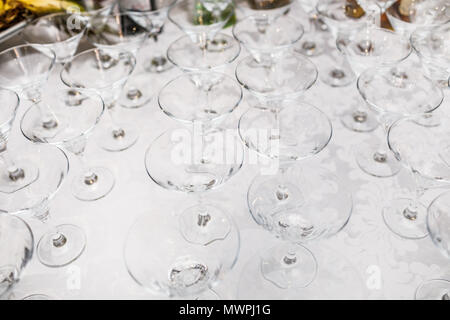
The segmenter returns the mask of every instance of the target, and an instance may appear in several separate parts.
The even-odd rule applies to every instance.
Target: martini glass
[[[102,99],[97,95],[92,92],[84,90],[63,89],[44,97],[44,102],[51,108],[53,113],[57,116],[64,125],[64,129],[59,131],[56,135],[50,138],[45,136],[39,136],[34,129],[38,122],[39,109],[37,105],[31,106],[25,113],[21,122],[21,130],[25,137],[34,142],[51,144],[64,148],[78,157],[83,168],[82,172],[76,176],[72,183],[72,192],[74,196],[80,200],[91,201],[102,198],[108,194],[112,189],[114,185],[114,176],[108,169],[101,167],[93,167],[87,166],[84,154],[88,138],[100,120],[105,108]]]
[[[19,281],[21,273],[31,259],[34,251],[34,238],[30,228],[27,223],[20,218],[2,212],[0,215],[0,297],[8,295],[8,294],[15,284]]]
[[[419,199],[428,189],[446,187],[450,181],[450,168],[448,164],[449,150],[449,131],[450,119],[439,111],[431,113],[411,116],[396,121],[390,128],[388,134],[388,141],[389,147],[399,161],[414,174],[416,191],[415,196],[410,199],[395,199],[383,211],[383,217],[387,226],[395,233],[403,238],[412,239],[425,238],[428,234],[426,223],[427,216],[426,207],[421,204]]]
[[[362,73],[358,79],[357,86],[359,93],[369,107],[377,114],[377,118],[381,125],[385,129],[386,135],[390,126],[395,120],[399,118],[416,114],[430,113],[437,109],[442,103],[444,99],[444,95],[442,91],[435,83],[428,79],[418,70],[412,68],[405,64],[401,64],[395,67],[382,67],[369,69]],[[401,165],[389,151],[383,139],[382,143],[368,144],[360,147],[357,153],[356,159],[359,166],[364,172],[377,177],[387,177],[395,175],[401,169]]]
[[[164,72],[172,67],[168,62],[165,55],[166,49],[162,50],[158,40],[161,35],[162,35],[165,22],[166,22],[169,9],[176,3],[176,0],[125,0],[119,2],[120,12],[127,12],[138,24],[146,29],[150,32],[150,37],[154,40],[154,44],[151,48],[152,54],[144,68],[149,72],[158,73]]]
[[[190,35],[195,36],[205,43],[209,40],[214,39],[216,34],[227,24],[234,13],[234,3],[229,0],[207,1],[185,0],[180,0],[173,5],[170,9],[168,15],[169,20],[177,26],[181,30]]]
[[[15,192],[33,183],[39,177],[39,171],[35,164],[29,161],[29,159],[13,160],[9,154],[7,146],[9,136],[19,105],[19,98],[17,94],[10,90],[0,88],[0,100],[2,103],[2,112],[0,116],[0,151],[1,167],[2,167],[0,175],[0,192],[10,194]]]
[[[131,13],[124,13],[120,14],[114,14],[103,18],[100,24],[92,24],[88,36],[89,41],[97,48],[105,52],[113,51],[120,52],[130,51],[136,57],[140,49],[148,36],[149,31],[135,22]],[[148,76],[138,75],[135,70],[128,80],[123,90],[123,94],[119,101],[120,105],[127,108],[137,108],[146,105],[152,98],[151,88],[143,87],[145,83],[148,83]]]
[[[398,64],[406,59],[410,56],[412,50],[408,39],[388,30],[369,26],[365,26],[345,34],[341,33],[338,37],[336,43],[338,49],[347,59],[355,75],[358,76],[365,70],[372,67],[383,66],[393,66]],[[369,132],[375,130],[378,126],[378,122],[374,114],[362,105],[344,112],[341,116],[341,121],[345,127],[353,131],[362,132]]]
[[[416,0],[410,2],[408,7],[402,7],[401,3],[397,2],[390,6],[386,11],[387,16],[391,24],[396,32],[401,33],[408,37],[418,28],[436,26],[442,25],[448,23],[450,20],[450,5],[447,0]]]
[[[196,244],[185,240],[180,233],[176,219],[169,212],[153,212],[139,217],[129,231],[124,248],[124,256],[126,267],[131,277],[141,286],[155,294],[173,298],[197,297],[208,292],[214,294],[212,290],[235,265],[239,253],[240,245],[239,231],[230,216],[229,219],[231,229],[227,238],[217,240],[207,244]],[[158,243],[158,245],[149,247],[149,243]]]
[[[427,76],[438,83],[444,88],[448,88],[448,79],[450,76],[450,24],[444,24],[446,25],[435,27],[426,27],[418,29],[411,34],[411,43],[415,51],[421,60],[422,66]]]
[[[102,98],[108,110],[107,114],[110,116],[109,129],[102,129],[98,142],[104,150],[116,152],[125,150],[134,145],[138,138],[138,132],[133,124],[118,122],[114,113],[116,113],[116,103],[129,77],[133,72],[135,65],[135,58],[132,54],[128,52],[104,51],[100,49],[90,49],[75,56],[72,61],[66,64],[61,72],[61,79],[66,86],[74,88],[83,88],[95,90]]]
[[[264,279],[283,289],[306,287],[314,281],[317,271],[317,263],[313,253],[301,244],[335,234],[347,224],[352,210],[351,196],[337,177],[328,170],[320,169],[311,170],[308,166],[304,167],[295,165],[296,161],[304,160],[318,153],[326,147],[332,137],[332,126],[327,116],[317,108],[297,99],[283,101],[282,109],[262,109],[252,108],[243,114],[239,122],[239,133],[247,148],[278,162],[278,171],[273,174],[260,174],[254,178],[248,190],[247,201],[250,212],[255,222],[282,239],[283,243],[265,251],[260,258],[260,269]],[[267,133],[262,140],[252,133],[256,130]]]
[[[32,157],[39,168],[40,172],[40,178],[33,184],[10,195],[0,193],[0,211],[15,215],[31,216],[38,219],[43,222],[48,222],[50,217],[50,203],[60,188],[68,173],[69,167],[68,159],[65,153],[60,149],[51,145],[33,144],[28,142],[25,146],[29,157]],[[62,224],[53,228],[42,236],[37,245],[36,251],[40,262],[49,267],[61,267],[71,263],[79,257],[84,250],[86,241],[85,234],[79,227],[69,224]]]
[[[76,15],[68,13],[57,13],[43,16],[34,20],[27,25],[22,32],[23,39],[30,44],[39,44],[53,51],[56,56],[56,62],[63,64],[71,60],[77,49],[80,41],[84,34],[87,26],[87,21]]]
[[[350,31],[358,29],[364,26],[369,26],[370,16],[364,13],[361,17],[355,18],[347,14],[345,3],[340,0],[324,0],[318,2],[316,9],[320,16],[328,26],[335,39],[338,39],[340,34],[348,34]],[[332,56],[333,64],[330,66],[326,66],[321,78],[323,82],[333,87],[339,87],[346,86],[353,82],[354,75],[346,60],[341,54],[336,57]]]
[[[146,153],[145,160],[146,169],[151,179],[163,188],[188,193],[200,194],[197,204],[183,210],[179,216],[180,230],[186,241],[198,244],[208,244],[220,239],[226,238],[229,234],[231,226],[228,215],[220,206],[206,202],[201,196],[206,191],[214,189],[223,184],[238,172],[242,166],[243,160],[243,149],[236,139],[234,133],[219,126],[220,122],[238,106],[242,98],[242,91],[239,85],[231,78],[223,74],[208,72],[208,76],[220,76],[221,80],[210,85],[206,89],[203,80],[201,86],[197,86],[190,74],[177,77],[166,85],[159,94],[159,104],[164,113],[173,119],[185,124],[184,128],[167,131],[157,138],[149,147]]]
[[[201,38],[196,35],[185,35],[174,41],[169,47],[167,52],[167,56],[170,62],[185,72],[205,71],[212,71],[225,72],[226,67],[238,58],[241,50],[239,43],[234,38],[222,33],[217,33],[214,39],[206,41],[206,44]]]
[[[275,63],[279,59],[300,40],[304,33],[304,28],[299,22],[292,18],[284,15],[275,17],[262,14],[245,17],[233,26],[233,35],[250,53],[257,62],[261,64],[268,65]]]

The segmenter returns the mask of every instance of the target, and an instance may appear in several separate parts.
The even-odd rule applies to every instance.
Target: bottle
[[[398,11],[399,15],[402,20],[407,22],[411,22],[411,17],[414,16],[415,12],[415,0],[401,0],[397,2],[399,2]]]
[[[358,4],[357,0],[346,0],[345,8],[345,12],[346,16],[354,19],[358,19],[365,15],[365,12],[363,8]]]
[[[229,16],[231,10],[231,15],[224,28],[231,26],[236,23],[236,17],[234,5],[232,1],[224,0],[195,0],[194,17],[194,23],[198,25],[208,25],[214,23],[218,19]]]
[[[266,10],[280,8],[284,6],[291,4],[291,0],[248,0],[249,2],[250,7],[255,10]]]

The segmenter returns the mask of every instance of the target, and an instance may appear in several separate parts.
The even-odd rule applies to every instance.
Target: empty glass
[[[138,52],[148,37],[149,31],[134,21],[132,13],[123,13],[106,16],[98,23],[92,23],[88,33],[88,39],[95,47],[100,49],[105,52],[115,52],[117,53],[129,51],[136,57]],[[149,86],[148,75],[142,74],[136,74],[136,67],[133,73],[128,80],[123,90],[123,94],[119,100],[119,104],[124,107],[131,108],[136,108],[141,107],[148,103],[153,97],[152,89]]]
[[[240,239],[238,230],[231,217],[228,217],[231,229],[228,237],[205,244],[196,244],[185,240],[180,233],[177,221],[172,214],[165,212],[152,212],[138,218],[129,231],[124,248],[124,258],[127,269],[132,278],[139,284],[153,293],[175,298],[186,297],[195,297],[209,289],[215,287],[234,266],[238,257],[240,246]],[[157,243],[159,245],[148,246],[153,243]]]
[[[0,211],[15,215],[30,215],[38,219],[43,222],[47,222],[50,217],[50,212],[49,203],[57,193],[68,174],[69,164],[66,154],[60,149],[53,146],[37,144],[32,144],[28,142],[23,146],[27,152],[24,156],[33,160],[39,168],[40,175],[38,180],[34,183],[12,194],[8,194],[0,193]],[[78,258],[84,250],[86,241],[84,232],[79,227],[69,224],[62,224],[53,228],[42,236],[38,242],[36,250],[39,260],[45,265],[51,267],[59,267],[67,265]]]
[[[34,182],[38,177],[39,171],[35,164],[29,161],[29,159],[12,159],[7,150],[7,145],[9,136],[20,102],[18,95],[14,92],[10,90],[0,88],[0,100],[2,104],[2,111],[0,114],[0,157],[1,161],[0,166],[0,192],[7,193],[12,193],[25,187]]]
[[[163,72],[171,68],[171,66],[168,62],[165,54],[167,48],[161,48],[161,45],[158,41],[159,37],[162,36],[164,25],[167,19],[169,9],[175,4],[177,0],[123,0],[119,2],[120,12],[126,12],[141,26],[147,29],[150,33],[150,37],[155,41],[151,48],[152,53],[145,65],[145,69],[150,72],[154,72],[158,73]]]
[[[396,65],[408,58],[412,50],[408,39],[388,30],[364,25],[362,28],[339,34],[336,43],[338,49],[346,58],[355,75],[358,76],[365,70],[372,67]],[[341,121],[345,127],[353,131],[362,132],[367,132],[375,130],[378,126],[378,122],[374,114],[364,106],[359,105],[344,112],[340,117]]]
[[[21,273],[31,259],[34,251],[34,238],[30,228],[26,222],[19,218],[0,211],[0,297],[5,296],[18,281],[19,281]]]
[[[33,44],[39,44],[52,50],[56,56],[56,62],[63,64],[71,60],[77,49],[80,41],[84,34],[87,26],[87,20],[75,14],[67,13],[56,13],[54,14],[46,15],[29,22],[22,32],[23,39],[28,43]]]
[[[107,195],[112,189],[114,185],[114,177],[110,170],[102,167],[93,167],[87,166],[84,155],[88,137],[92,132],[100,120],[105,108],[103,101],[97,94],[84,90],[64,89],[52,93],[43,97],[42,103],[46,103],[61,124],[61,130],[53,137],[40,136],[33,128],[38,125],[39,117],[39,108],[37,104],[30,107],[25,113],[21,121],[21,130],[25,137],[34,142],[52,144],[63,148],[71,152],[78,157],[82,166],[82,172],[78,174],[72,183],[72,192],[75,197],[81,200],[87,201],[91,201],[99,199]]]
[[[448,79],[450,76],[450,24],[437,27],[426,27],[418,29],[411,35],[411,43],[415,51],[421,60],[422,66],[427,76],[438,83],[444,88],[448,88]]]
[[[102,98],[108,110],[107,114],[110,115],[109,128],[101,131],[98,141],[101,147],[108,151],[123,151],[134,145],[137,140],[139,135],[134,124],[119,122],[114,114],[117,110],[116,103],[129,77],[133,71],[135,66],[135,58],[130,52],[120,52],[104,51],[100,49],[90,49],[75,56],[72,61],[66,64],[61,72],[61,78],[64,84],[69,87],[78,88],[83,88],[95,90]]]

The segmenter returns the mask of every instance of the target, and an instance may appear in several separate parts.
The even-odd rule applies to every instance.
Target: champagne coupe
[[[24,147],[27,152],[27,156],[32,157],[39,168],[40,172],[40,178],[33,184],[10,195],[0,193],[0,211],[15,215],[32,216],[43,222],[48,222],[50,215],[50,209],[49,204],[57,193],[68,174],[69,163],[66,155],[60,148],[49,145],[27,143]],[[62,224],[53,228],[42,236],[37,245],[36,252],[41,263],[49,267],[61,267],[71,263],[79,257],[84,250],[86,241],[84,232],[79,227],[69,224]]]
[[[338,37],[336,43],[338,49],[346,58],[355,75],[359,77],[364,70],[372,67],[383,66],[391,66],[396,65],[408,58],[412,50],[408,39],[388,30],[366,25],[362,27],[345,34],[341,33]],[[345,127],[353,131],[362,132],[369,132],[375,130],[378,126],[378,122],[372,112],[363,106],[359,105],[346,111],[341,115],[340,120]]]
[[[47,104],[52,111],[64,125],[64,129],[59,131],[53,138],[39,136],[33,128],[38,124],[39,108],[36,104],[30,107],[25,113],[21,122],[21,130],[25,137],[34,142],[52,144],[63,148],[77,156],[82,166],[82,172],[72,181],[72,192],[74,196],[80,200],[87,201],[91,201],[99,199],[107,195],[112,189],[114,185],[114,176],[108,169],[101,167],[91,167],[86,165],[84,154],[88,138],[100,120],[105,108],[103,101],[97,94],[85,90],[63,89],[43,97],[43,103]]]
[[[392,26],[396,32],[403,34],[408,37],[418,28],[437,26],[445,24],[450,21],[450,3],[446,0],[415,0],[413,1],[398,1],[388,8],[386,11],[387,16]]]
[[[297,166],[294,163],[317,154],[327,146],[332,136],[332,126],[327,116],[315,107],[297,99],[283,101],[281,110],[252,108],[243,114],[239,122],[239,133],[246,146],[259,154],[277,161],[278,171],[273,174],[261,174],[255,177],[248,190],[247,201],[250,212],[255,222],[282,239],[283,243],[267,250],[260,258],[260,269],[264,278],[278,287],[284,289],[296,287],[306,287],[314,281],[317,273],[317,263],[313,253],[301,244],[323,237],[333,235],[346,225],[352,210],[351,196],[337,177],[328,170]],[[265,132],[269,143],[259,135],[254,134],[255,130]]]
[[[209,40],[214,39],[216,34],[229,22],[234,13],[235,6],[232,0],[223,0],[211,1],[205,0],[201,1],[193,0],[180,0],[173,5],[170,9],[168,15],[169,20],[188,35],[199,37],[204,44]]]
[[[34,20],[27,25],[22,32],[23,39],[30,44],[39,44],[52,50],[56,56],[56,62],[63,64],[71,60],[77,49],[80,41],[84,34],[87,26],[87,22],[86,19],[82,19],[79,15],[67,13],[56,13],[54,14],[46,15]]]
[[[34,238],[30,228],[27,223],[18,217],[4,213],[0,213],[0,298],[7,295],[16,283],[19,281],[21,273],[31,259],[34,251]]]
[[[418,29],[411,34],[411,43],[416,53],[419,57],[426,75],[431,79],[437,82],[444,88],[448,88],[448,79],[450,76],[450,24],[444,24],[446,25],[435,27],[426,27]]]
[[[395,199],[383,211],[383,217],[388,227],[395,233],[403,238],[412,239],[425,238],[428,234],[426,223],[427,216],[426,209],[420,202],[419,198],[430,188],[436,188],[447,187],[450,181],[449,152],[449,133],[450,119],[439,110],[435,112],[411,116],[398,120],[390,127],[388,134],[388,141],[389,147],[399,161],[413,173],[416,183],[416,193],[412,199]]]
[[[169,9],[174,6],[177,0],[123,0],[119,2],[119,7],[121,12],[126,12],[141,26],[150,31],[150,37],[154,40],[154,44],[151,48],[152,54],[145,66],[145,68],[148,72],[159,73],[163,72],[171,68],[171,66],[168,62],[165,55],[166,49],[162,49],[158,40],[162,35],[165,22],[166,22]]]
[[[303,26],[296,20],[288,16],[271,16],[263,14],[259,14],[244,18],[233,26],[233,35],[249,52],[257,63],[266,65],[270,65],[274,63],[279,59],[302,38],[304,31]]]
[[[243,147],[237,140],[234,133],[221,127],[219,123],[240,104],[242,97],[242,90],[235,80],[223,74],[209,71],[206,76],[210,78],[214,77],[218,80],[206,85],[206,81],[196,82],[192,80],[205,76],[203,73],[181,75],[170,82],[161,90],[158,100],[160,107],[164,113],[173,119],[185,124],[186,127],[167,131],[158,137],[149,147],[146,153],[145,160],[146,169],[151,179],[163,188],[188,193],[200,194],[197,204],[183,210],[179,216],[181,232],[186,241],[198,244],[207,244],[217,240],[226,238],[229,234],[231,226],[227,213],[217,205],[205,202],[201,195],[206,191],[216,188],[224,183],[238,172],[242,166],[243,160]]]
[[[152,212],[138,218],[129,231],[124,248],[124,257],[127,270],[131,277],[141,286],[155,294],[173,298],[197,298],[201,295],[209,292],[214,295],[213,288],[218,285],[234,266],[239,255],[240,243],[239,231],[232,218],[228,217],[231,229],[227,237],[205,244],[198,244],[187,241],[182,237],[176,219],[168,212]],[[158,245],[149,247],[149,243],[158,243]]]
[[[39,175],[39,171],[35,164],[29,161],[29,159],[12,159],[7,149],[8,138],[19,106],[20,100],[17,94],[10,90],[0,88],[0,101],[2,101],[2,112],[0,116],[0,151],[1,167],[2,167],[0,175],[0,192],[10,194],[24,188],[35,181]]]
[[[134,69],[136,60],[134,56],[129,52],[104,51],[100,49],[90,49],[75,56],[70,62],[66,64],[61,72],[61,79],[66,86],[74,88],[83,88],[95,90],[102,98],[108,110],[107,114],[110,115],[109,128],[102,130],[98,141],[102,148],[108,151],[116,152],[125,150],[134,145],[137,140],[139,135],[134,125],[130,123],[118,122],[116,114],[116,104],[127,81]]]
[[[431,113],[439,107],[444,99],[444,95],[442,91],[435,83],[428,79],[419,70],[411,68],[408,64],[400,64],[395,67],[381,67],[369,69],[362,73],[358,79],[357,84],[358,91],[368,107],[374,111],[378,120],[387,134],[390,124],[398,118],[416,114],[427,113]],[[377,177],[387,177],[395,175],[401,169],[401,165],[389,151],[386,145],[385,139],[382,143],[370,144],[359,147],[356,157],[356,160],[359,166],[364,172]]]
[[[185,35],[174,41],[169,47],[167,52],[167,56],[170,62],[185,72],[205,71],[212,71],[225,72],[225,68],[234,61],[236,60],[240,53],[241,49],[239,44],[234,38],[222,33],[217,33],[215,38],[204,43],[200,36],[194,35]]]
[[[428,208],[427,219],[427,229],[434,244],[439,248],[441,252],[446,258],[450,259],[450,192],[447,191],[435,198]],[[432,279],[421,284],[416,291],[416,299],[421,300],[450,300],[450,281],[442,279]]]
[[[131,52],[136,58],[138,52],[147,38],[149,31],[135,22],[131,13],[123,13],[106,16],[101,20],[99,24],[92,24],[88,33],[88,39],[95,47],[105,52],[112,51],[120,52],[127,51]],[[126,84],[119,102],[122,107],[131,108],[137,108],[146,105],[152,98],[151,88],[144,87],[148,80],[148,75],[137,75],[136,68],[128,80]]]
[[[318,2],[316,9],[320,16],[328,26],[335,39],[338,39],[340,34],[348,34],[351,30],[355,30],[364,26],[369,27],[370,16],[364,12],[354,12],[354,10],[347,10],[346,4],[341,0],[324,0]],[[326,67],[321,78],[323,82],[333,87],[339,87],[346,86],[353,82],[354,74],[347,64],[346,58],[339,54],[337,57],[333,57],[333,65]]]

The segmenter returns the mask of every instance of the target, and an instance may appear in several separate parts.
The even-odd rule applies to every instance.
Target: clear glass
[[[428,79],[418,70],[410,67],[409,64],[400,64],[396,67],[382,67],[369,69],[362,73],[357,82],[357,86],[359,93],[369,108],[375,112],[378,121],[384,130],[386,134],[392,122],[401,117],[417,114],[432,112],[442,104],[444,97],[442,90],[433,82]],[[356,159],[359,166],[364,172],[377,177],[388,177],[396,174],[401,170],[401,165],[389,151],[384,138],[381,143],[368,144],[359,148],[356,155]]]
[[[234,36],[249,52],[258,63],[268,65],[275,63],[291,48],[301,39],[304,33],[304,28],[298,21],[288,16],[284,16],[274,17],[262,14],[255,15],[246,17],[235,24],[232,31]]]
[[[129,231],[124,248],[124,258],[128,272],[137,283],[153,293],[173,298],[196,297],[215,287],[234,266],[238,258],[240,247],[240,239],[239,232],[231,217],[228,217],[231,229],[228,237],[214,241],[205,245],[193,243],[185,240],[180,232],[176,217],[167,212],[153,212],[139,217]],[[149,247],[149,243],[158,243],[158,245]]]
[[[48,222],[50,217],[50,211],[49,204],[58,191],[67,176],[69,168],[69,163],[66,154],[60,149],[53,146],[27,142],[22,146],[27,152],[23,156],[31,160],[36,163],[39,169],[39,178],[32,184],[12,194],[8,194],[0,193],[0,210],[15,215],[30,215],[38,219],[43,222]],[[67,224],[64,224],[53,227],[41,237],[37,245],[36,250],[37,255],[41,263],[50,267],[61,267],[69,264],[78,258],[84,250],[86,241],[84,232],[78,226]]]
[[[420,60],[425,73],[429,78],[435,81],[444,88],[449,88],[448,80],[450,76],[450,25],[447,24],[439,27],[424,27],[416,30],[411,37],[411,43]]]
[[[0,298],[7,295],[13,287],[20,279],[21,273],[33,256],[34,248],[34,238],[30,228],[26,222],[19,218],[8,214],[2,213],[0,216]]]
[[[409,199],[396,199],[390,205],[383,209],[383,215],[385,222],[391,231],[404,238],[411,239],[418,239],[426,237],[428,233],[426,225],[426,207],[420,203],[420,198],[430,187],[446,187],[450,181],[450,169],[447,162],[450,150],[448,139],[450,119],[438,110],[432,113],[410,116],[396,121],[390,128],[388,132],[388,142],[389,148],[395,156],[405,167],[414,173],[416,194]]]
[[[52,50],[56,56],[56,62],[63,64],[71,60],[77,49],[80,41],[84,34],[87,27],[87,20],[82,17],[82,16],[71,13],[55,13],[38,18],[27,24],[27,25],[22,32],[23,39],[30,44],[39,44]]]
[[[450,300],[450,281],[443,279],[433,279],[423,282],[417,289],[415,295],[415,300]]]
[[[427,229],[434,243],[441,252],[446,258],[450,259],[450,193],[446,192],[434,199],[428,208],[427,219]]]
[[[51,144],[59,146],[67,150],[77,156],[80,162],[82,169],[82,173],[78,174],[72,184],[72,192],[74,196],[80,200],[89,201],[97,200],[107,195],[112,189],[114,185],[114,176],[108,169],[101,167],[91,167],[86,164],[84,153],[89,136],[100,120],[105,108],[103,101],[100,97],[94,93],[85,90],[63,89],[48,95],[44,95],[42,103],[46,103],[60,124],[61,129],[56,135],[49,137],[37,134],[38,131],[34,128],[38,125],[39,115],[39,109],[38,104],[33,105],[25,112],[21,122],[21,130],[25,137],[34,142]]]
[[[148,29],[139,25],[133,18],[133,14],[125,13],[106,16],[97,23],[92,23],[88,35],[88,39],[95,47],[107,52],[111,51],[119,53],[129,51],[136,57],[139,51],[150,33]],[[143,75],[139,75],[136,67],[127,82],[118,103],[123,107],[130,108],[139,108],[149,103],[153,97],[154,94],[147,77],[144,81]]]
[[[10,194],[24,188],[35,181],[38,177],[39,171],[35,164],[25,159],[13,159],[8,152],[8,145],[9,135],[19,106],[20,100],[17,94],[13,91],[0,88],[0,101],[2,101],[2,112],[0,116],[0,170],[0,192]]]
[[[145,68],[148,72],[159,73],[163,72],[171,68],[171,64],[167,61],[166,54],[166,48],[161,46],[159,39],[163,34],[165,21],[166,22],[169,9],[175,5],[176,0],[124,0],[119,2],[119,7],[121,12],[126,12],[140,25],[150,31],[150,38],[152,38],[151,50],[152,54],[147,60],[145,64]]]
[[[207,40],[205,44],[199,35],[185,35],[172,42],[167,51],[167,57],[170,62],[185,72],[206,71],[213,71],[224,72],[227,66],[237,59],[241,50],[239,43],[234,38],[222,33],[218,33],[213,40]]]
[[[107,114],[109,115],[108,128],[102,128],[102,131],[98,138],[98,142],[102,148],[108,151],[116,152],[126,150],[135,144],[139,135],[133,123],[118,122],[118,112],[116,104],[127,81],[134,69],[136,61],[132,53],[128,52],[104,51],[100,49],[90,49],[75,56],[72,61],[66,64],[62,70],[60,75],[63,82],[66,86],[74,88],[82,88],[94,90],[101,96],[108,110]]]

